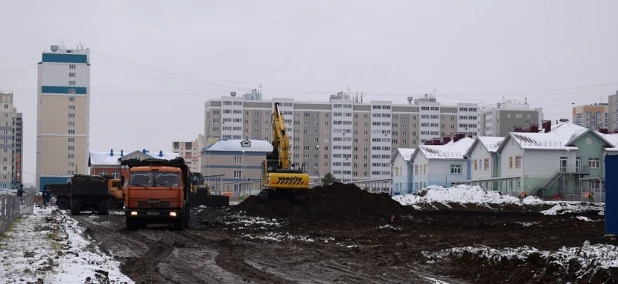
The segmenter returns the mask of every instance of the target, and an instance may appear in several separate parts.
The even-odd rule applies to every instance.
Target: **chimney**
[[[121,152],[120,156],[123,157],[123,150],[121,148]]]
[[[543,120],[542,123],[542,127],[544,131],[544,133],[549,133],[551,130],[551,121],[549,120]]]
[[[442,145],[441,140],[440,138],[435,138],[431,139],[433,140],[433,145]]]
[[[163,153],[161,149],[159,152],[159,157],[163,157]]]
[[[147,152],[148,151],[144,148],[143,147],[142,151],[145,155]]]
[[[114,156],[114,154],[113,149],[110,149],[110,156]]]
[[[442,138],[442,142],[443,144],[447,144],[451,141],[451,137],[446,136]]]
[[[453,141],[453,142],[457,142],[458,141],[466,136],[465,133],[457,133],[454,138]]]
[[[520,126],[514,126],[514,128],[513,132],[524,132],[522,127]]]
[[[604,128],[599,128],[599,129],[598,131],[603,134],[609,134],[609,132],[608,128],[602,127]]]
[[[529,127],[529,132],[533,133],[537,133],[539,132],[539,128],[538,124],[531,124],[530,129]]]

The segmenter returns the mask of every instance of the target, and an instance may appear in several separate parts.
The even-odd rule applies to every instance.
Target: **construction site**
[[[366,192],[353,185],[335,183],[330,186],[309,189],[306,197],[301,203],[283,199],[273,199],[263,203],[253,196],[231,207],[193,209],[189,228],[177,232],[164,226],[152,226],[136,231],[126,231],[124,213],[111,210],[109,215],[82,215],[74,217],[100,247],[120,261],[122,272],[137,283],[426,283],[611,283],[618,281],[616,268],[591,259],[595,254],[585,250],[607,245],[616,245],[616,241],[604,237],[602,207],[592,205],[572,211],[554,209],[554,215],[541,213],[558,205],[545,203],[529,204],[508,203],[489,205],[433,202],[404,206],[387,195]],[[577,253],[568,252],[569,248],[577,248]]]

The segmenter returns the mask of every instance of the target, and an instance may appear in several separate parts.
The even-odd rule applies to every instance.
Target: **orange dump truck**
[[[191,174],[187,167],[183,158],[180,157],[172,160],[158,159],[147,159],[143,160],[133,159],[122,161],[121,164],[129,167],[129,180],[125,189],[125,210],[126,226],[128,230],[134,230],[147,224],[172,224],[176,230],[182,230],[188,226],[190,213],[189,195],[191,191]]]

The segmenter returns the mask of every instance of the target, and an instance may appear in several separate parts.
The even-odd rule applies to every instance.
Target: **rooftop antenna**
[[[434,99],[436,95],[436,90],[434,87],[433,91]]]
[[[259,91],[261,95],[262,92],[262,85],[260,82],[259,87]]]

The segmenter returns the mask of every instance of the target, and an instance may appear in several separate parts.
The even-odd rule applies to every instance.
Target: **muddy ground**
[[[496,208],[453,207],[449,209],[422,211],[400,206],[377,196],[383,204],[378,206],[380,214],[371,218],[349,218],[349,210],[356,210],[361,215],[374,210],[369,207],[364,211],[353,206],[332,207],[333,214],[324,214],[328,204],[321,200],[306,201],[305,205],[285,204],[278,202],[276,207],[245,203],[225,209],[202,209],[194,210],[190,229],[179,232],[163,227],[152,227],[133,232],[126,231],[122,213],[118,211],[107,216],[89,215],[75,216],[102,248],[124,261],[123,272],[139,283],[443,283],[553,283],[612,283],[618,281],[618,271],[585,267],[574,262],[565,268],[535,254],[523,260],[505,259],[490,261],[477,254],[469,253],[438,259],[429,258],[426,254],[456,247],[469,246],[495,248],[530,246],[542,250],[555,251],[564,246],[581,247],[584,242],[618,244],[605,238],[603,216],[595,212],[553,216],[546,216],[536,212],[546,208],[522,208],[517,206]],[[297,213],[309,203],[321,213],[313,217],[305,213]],[[389,206],[393,206],[393,214],[387,214]],[[279,217],[291,213],[293,218]],[[285,206],[297,208],[281,210]]]

